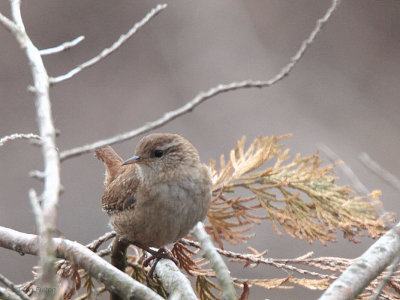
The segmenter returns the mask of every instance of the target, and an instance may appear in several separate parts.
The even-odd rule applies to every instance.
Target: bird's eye
[[[162,150],[155,150],[154,152],[154,156],[157,157],[162,157],[164,153],[164,151]]]

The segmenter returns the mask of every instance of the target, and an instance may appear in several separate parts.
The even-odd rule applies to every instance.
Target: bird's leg
[[[151,256],[144,261],[142,265],[144,266],[142,267],[146,267],[149,265],[151,261],[155,260],[155,261],[147,275],[147,276],[150,280],[154,277],[153,276],[157,263],[162,259],[169,259],[173,261],[176,265],[178,265],[178,261],[167,248],[162,248],[158,249],[158,251],[154,250],[149,247],[137,242],[133,242],[134,245],[142,249],[151,254]]]

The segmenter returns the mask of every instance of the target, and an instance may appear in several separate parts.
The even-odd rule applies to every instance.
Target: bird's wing
[[[120,172],[116,178],[111,182],[110,182],[106,188],[102,198],[102,207],[109,215],[115,212],[134,208],[136,201],[136,192],[139,181],[136,171],[136,166],[130,165],[131,166],[121,167]]]

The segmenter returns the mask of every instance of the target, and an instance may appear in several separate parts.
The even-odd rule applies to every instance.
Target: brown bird
[[[104,162],[106,169],[105,183],[106,187],[102,200],[102,206],[109,216],[111,225],[121,239],[137,246],[149,252],[156,261],[149,273],[150,278],[157,262],[162,258],[173,258],[164,248],[156,251],[148,247],[155,247],[159,248],[176,241],[188,234],[198,221],[202,221],[205,217],[210,203],[212,183],[208,167],[201,163],[198,152],[194,146],[184,138],[176,134],[151,134],[141,139],[136,148],[135,155],[124,162],[109,145],[95,151],[96,157]],[[149,264],[148,259],[143,265]]]

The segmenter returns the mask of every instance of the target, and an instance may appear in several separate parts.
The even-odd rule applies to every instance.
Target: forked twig
[[[113,43],[110,47],[103,50],[96,56],[85,62],[81,64],[67,73],[56,77],[50,77],[49,79],[51,84],[55,84],[60,82],[71,78],[80,72],[87,68],[92,66],[98,62],[114,52],[122,45],[131,37],[142,27],[154,17],[167,7],[167,4],[159,4],[148,13],[142,20],[137,23],[125,34],[121,35],[119,39]]]

